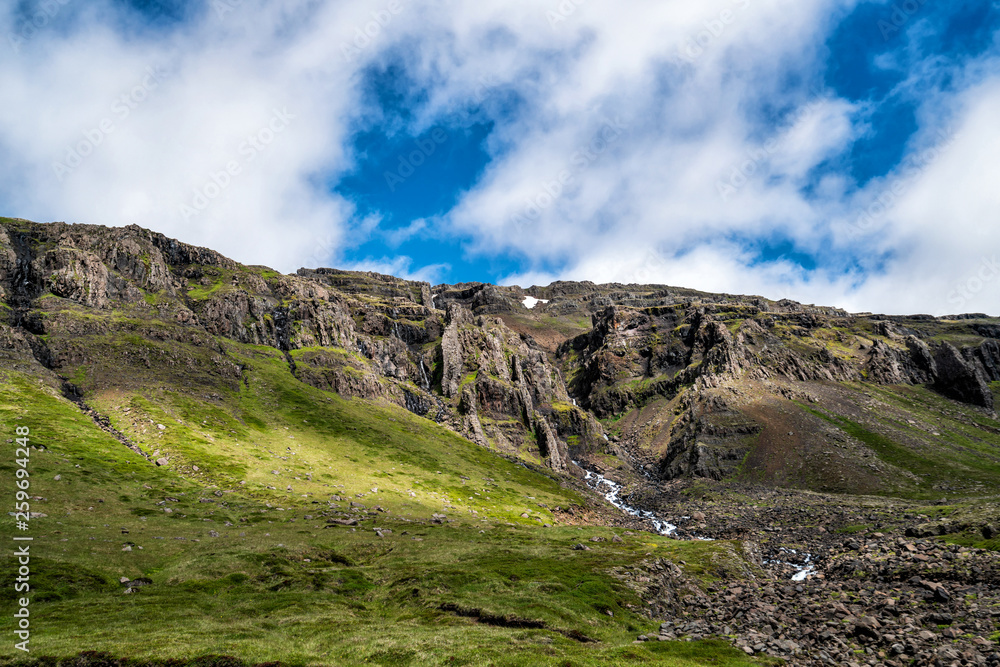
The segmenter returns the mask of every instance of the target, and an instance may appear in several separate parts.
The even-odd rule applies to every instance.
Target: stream
[[[586,473],[585,479],[589,487],[599,493],[613,506],[632,516],[650,520],[658,533],[662,535],[674,535],[678,527],[662,519],[653,512],[637,509],[626,504],[619,496],[623,486],[597,473],[593,473],[585,468],[578,462],[574,461],[574,463]]]
[[[609,479],[598,473],[592,472],[583,467],[578,461],[572,461],[585,472],[585,481],[590,488],[600,494],[613,506],[634,517],[649,520],[659,534],[667,536],[674,535],[677,530],[677,526],[661,518],[653,512],[635,508],[627,504],[620,496],[623,486]],[[815,573],[815,566],[811,564],[811,554],[805,554],[802,564],[794,563],[783,560],[763,560],[764,565],[785,565],[797,570],[790,580],[798,582],[805,581],[811,575]],[[798,556],[796,550],[782,547],[780,551]],[[699,540],[709,541],[713,538],[694,536]]]

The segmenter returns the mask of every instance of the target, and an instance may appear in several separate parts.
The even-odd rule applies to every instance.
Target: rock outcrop
[[[372,273],[302,269],[295,275],[283,275],[266,267],[242,266],[209,249],[193,247],[135,226],[115,228],[57,223],[45,225],[13,220],[0,224],[0,291],[8,322],[0,332],[0,353],[10,363],[39,364],[66,379],[85,367],[102,368],[95,376],[118,373],[127,384],[133,365],[149,371],[159,362],[132,335],[169,344],[171,364],[189,368],[204,366],[205,351],[219,357],[217,338],[275,349],[284,355],[291,371],[300,381],[349,397],[389,401],[447,425],[480,444],[513,454],[533,456],[557,469],[565,469],[568,459],[567,439],[585,430],[588,444],[604,431],[582,411],[564,435],[552,403],[570,403],[560,372],[530,338],[512,331],[500,319],[483,316],[521,306],[511,295],[491,285],[467,290],[467,300],[440,299],[445,311],[437,309],[431,285]],[[111,357],[94,353],[114,347]]]
[[[748,407],[766,396],[801,399],[788,383],[849,383],[927,386],[949,398],[993,411],[992,382],[1000,382],[1000,325],[984,315],[949,321],[947,330],[933,317],[853,316],[841,310],[752,297],[709,294],[674,287],[560,282],[527,290],[477,283],[435,286],[372,273],[307,268],[286,276],[265,267],[240,265],[212,250],[191,246],[133,225],[121,228],[5,220],[0,225],[0,298],[6,323],[0,330],[0,354],[8,363],[36,364],[65,379],[88,367],[95,382],[114,373],[137,383],[158,364],[224,377],[235,385],[242,381],[242,371],[226,358],[222,340],[275,350],[298,380],[345,396],[389,401],[448,426],[479,444],[513,455],[533,457],[556,470],[572,469],[571,459],[599,454],[625,456],[664,477],[687,475],[722,478],[739,471],[752,440],[765,429]],[[526,295],[546,301],[533,312],[521,303]],[[620,428],[614,423],[626,414],[643,414]],[[609,440],[609,424],[622,431]],[[141,341],[157,341],[156,351]]]
[[[936,351],[935,362],[937,371],[934,382],[935,386],[945,395],[970,404],[992,409],[994,405],[993,395],[983,376],[982,370],[974,364],[965,360],[955,347],[947,343],[943,343]]]

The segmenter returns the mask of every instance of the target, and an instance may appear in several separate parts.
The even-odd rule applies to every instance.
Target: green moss
[[[199,267],[204,276],[200,279],[189,279],[188,288],[186,293],[188,298],[198,301],[206,300],[220,293],[228,290],[235,274],[232,270],[218,267]]]
[[[158,292],[143,292],[143,298],[144,302],[151,306],[156,306],[172,302],[173,299],[166,290]]]
[[[283,274],[268,267],[256,266],[250,266],[252,267],[247,267],[251,273],[254,273],[266,281],[272,280],[281,277]]]
[[[979,532],[959,534],[952,534],[941,537],[941,540],[949,543],[956,544],[970,548],[981,549],[1000,552],[1000,538],[986,539]]]

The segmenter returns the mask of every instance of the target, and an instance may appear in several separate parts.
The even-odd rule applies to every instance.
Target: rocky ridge
[[[302,268],[294,275],[239,264],[212,250],[191,246],[135,226],[112,228],[4,219],[0,227],[0,297],[8,322],[0,326],[0,346],[11,363],[37,364],[57,374],[72,392],[84,367],[92,380],[165,361],[171,369],[221,376],[234,385],[243,379],[240,367],[219,351],[215,338],[282,350],[293,374],[303,382],[347,396],[390,401],[446,425],[479,444],[512,456],[527,456],[560,471],[578,472],[570,461],[616,457],[664,480],[688,475],[719,479],[736,473],[752,449],[748,444],[767,430],[766,407],[777,400],[810,401],[822,385],[921,386],[992,414],[994,397],[990,382],[1000,382],[1000,325],[984,315],[947,318],[852,315],[841,310],[752,297],[710,294],[671,287],[560,282],[527,290],[477,283],[433,286],[377,274]],[[651,403],[664,427],[653,429],[648,418]],[[543,301],[530,310],[521,303],[528,294]],[[157,351],[128,337],[162,342]],[[617,429],[607,425],[625,416]]]

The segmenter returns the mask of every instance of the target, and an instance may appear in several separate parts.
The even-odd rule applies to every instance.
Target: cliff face
[[[853,316],[841,310],[664,287],[560,283],[528,290],[474,283],[436,286],[375,274],[316,269],[285,276],[265,267],[243,266],[207,249],[190,246],[135,226],[116,228],[3,220],[0,224],[0,362],[18,367],[44,369],[80,395],[101,387],[147,386],[166,376],[196,385],[203,377],[237,388],[247,381],[240,364],[227,357],[222,341],[281,350],[291,374],[302,382],[349,397],[389,401],[449,427],[485,447],[544,463],[555,470],[574,472],[573,459],[624,461],[661,480],[687,475],[720,478],[747,472],[764,442],[777,442],[772,432],[779,404],[848,403],[865,387],[922,387],[988,414],[994,409],[991,382],[1000,382],[1000,323],[985,316],[945,319]],[[545,301],[529,311],[521,302],[528,294]],[[835,438],[814,423],[810,427],[817,438]],[[787,456],[800,456],[807,442]]]
[[[480,444],[511,454],[540,459],[560,471],[568,464],[567,438],[579,431],[591,442],[603,432],[597,422],[572,406],[560,373],[530,337],[518,334],[477,305],[448,304],[444,310],[435,307],[430,285],[375,274],[303,269],[296,275],[282,275],[267,268],[242,266],[213,251],[190,246],[134,226],[122,228],[6,221],[0,228],[0,296],[7,314],[0,328],[0,346],[7,361],[44,366],[84,392],[94,383],[123,384],[148,381],[149,373],[130,371],[179,368],[226,375],[232,384],[241,381],[240,368],[228,365],[215,340],[223,338],[247,345],[272,347],[284,352],[291,373],[303,382],[347,396],[390,401],[450,427]],[[214,358],[211,362],[191,352],[190,344]],[[580,413],[568,421],[558,417],[565,412]]]

